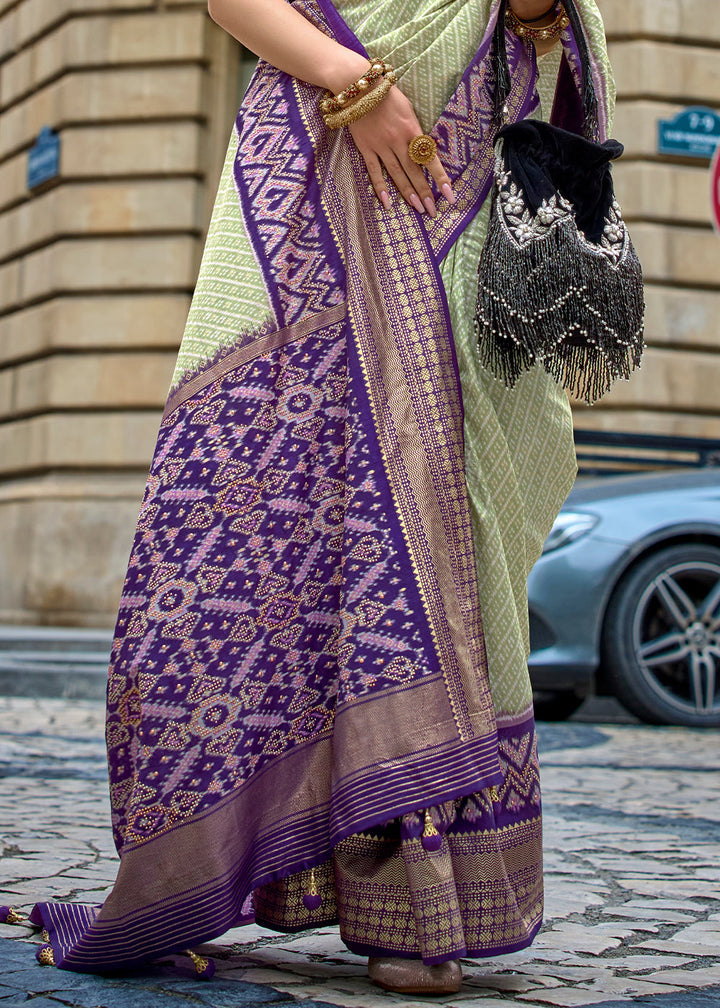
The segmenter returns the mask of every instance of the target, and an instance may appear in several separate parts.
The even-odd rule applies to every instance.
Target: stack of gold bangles
[[[354,122],[360,119],[381,103],[397,80],[394,68],[384,60],[374,59],[363,76],[336,95],[329,93],[320,103],[320,110],[326,125],[329,129],[336,129]],[[426,166],[432,162],[437,155],[437,146],[432,137],[422,133],[411,141],[408,148],[408,155],[412,161],[419,165]]]
[[[347,125],[360,119],[381,103],[397,80],[393,67],[382,59],[374,59],[363,76],[336,95],[328,94],[320,103],[320,109],[326,125],[329,129],[336,129]]]

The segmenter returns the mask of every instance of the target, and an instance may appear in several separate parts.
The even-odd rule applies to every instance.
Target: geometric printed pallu
[[[443,262],[473,224],[490,190],[492,156],[490,48],[498,0],[484,5],[485,36],[439,105],[433,132],[458,199],[453,207],[439,197],[437,218],[422,218],[398,199],[385,212],[367,185],[365,167],[345,131],[327,132],[318,111],[318,91],[261,62],[240,110],[219,192],[198,289],[202,289],[224,233],[242,237],[252,257],[244,293],[236,269],[222,265],[213,272],[214,293],[202,326],[189,327],[157,442],[121,601],[109,672],[107,736],[114,835],[121,859],[117,883],[102,907],[39,903],[32,918],[46,929],[56,966],[96,973],[131,967],[190,948],[251,920],[288,931],[339,921],[345,943],[358,953],[421,956],[427,963],[515,950],[532,942],[542,914],[541,813],[534,726],[529,701],[511,712],[497,702],[496,673],[485,643],[510,632],[480,609],[485,584],[466,469],[466,412]],[[537,107],[535,51],[508,32],[512,122]],[[569,30],[564,37],[553,119],[571,129],[580,115],[577,47]],[[304,0],[303,13],[345,45],[365,51],[329,0]],[[600,54],[594,66],[604,140],[609,99]],[[252,297],[258,306],[252,326],[236,321]],[[590,0],[580,9],[595,18]]]

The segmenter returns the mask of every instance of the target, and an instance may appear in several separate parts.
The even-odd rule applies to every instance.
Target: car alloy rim
[[[706,715],[720,711],[720,565],[702,561],[690,561],[672,565],[650,582],[642,594],[635,611],[632,628],[634,650],[643,677],[652,691],[672,706],[686,713]]]

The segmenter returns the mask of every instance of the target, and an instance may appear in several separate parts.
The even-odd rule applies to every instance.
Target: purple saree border
[[[497,719],[498,733],[505,732],[512,728],[519,727],[532,719],[534,725],[534,714],[532,705],[525,710],[517,714],[509,715],[498,714]]]
[[[131,929],[126,920],[119,924],[114,935],[109,927],[102,942],[94,935],[90,948],[84,949],[87,942],[85,934],[81,935],[72,949],[66,952],[65,934],[68,924],[65,909],[69,904],[41,903],[36,905],[32,914],[47,930],[57,967],[68,971],[98,974],[104,974],[146,965],[158,958],[179,953],[217,937],[238,923],[238,901],[236,892],[224,880],[198,898],[196,893],[186,896],[170,907],[164,906],[159,910],[133,915]],[[212,925],[198,926],[206,907],[211,911]],[[168,944],[166,936],[173,931],[176,926],[175,940]],[[98,952],[104,957],[98,963]],[[135,951],[141,945],[143,952]],[[124,954],[117,954],[121,948]]]
[[[296,814],[274,822],[272,831],[280,836],[269,844],[285,851],[299,832],[315,836],[320,829],[309,825],[314,819],[325,823],[331,811],[331,826],[325,852],[350,835],[413,810],[464,796],[499,783],[501,776],[496,767],[495,755],[499,738],[496,733],[464,742],[460,741],[429,747],[410,762],[403,756],[385,762],[373,772],[374,764],[370,764],[335,782],[329,800],[306,810],[307,829],[300,831]],[[307,742],[280,756],[257,773],[249,784],[227,795],[215,805],[192,818],[193,823],[203,821],[235,802],[241,794],[277,772],[279,765],[312,748],[315,742]],[[367,794],[359,816],[349,814],[353,798],[358,794],[352,790],[357,777],[367,781],[366,792],[371,791],[372,805],[385,804],[381,813],[369,814]],[[463,766],[463,783],[451,788],[446,783],[439,789],[428,788],[428,781],[439,776],[438,770],[448,771],[457,770],[458,766]],[[123,854],[147,847],[147,841],[126,845]],[[416,775],[415,789],[409,794],[407,776],[412,770]],[[173,826],[163,836],[180,831],[187,825],[187,821]],[[283,876],[274,874],[253,885],[259,885]],[[263,840],[262,848],[267,849],[268,843]],[[485,769],[491,763],[492,773]],[[526,723],[520,721],[514,728]],[[311,867],[303,861],[302,867]]]
[[[303,215],[295,214],[291,222],[296,225],[301,216],[313,218],[313,227],[317,229],[316,245],[322,249],[327,269],[335,275],[335,290],[345,289],[345,269],[327,221],[322,214],[321,188],[315,167],[316,151],[304,126],[296,94],[298,83],[293,77],[260,62],[236,118],[238,146],[233,165],[233,177],[243,219],[279,329],[300,321],[303,309],[311,305],[311,293],[308,294],[301,308],[297,299],[285,297],[278,277],[282,271],[268,253],[267,236],[274,233],[280,220],[287,226],[291,221],[273,215],[271,222],[261,222],[260,215],[254,212],[252,196],[246,174],[243,144],[243,123],[254,86],[258,87],[268,69],[277,76],[273,90],[281,92],[283,96],[274,95],[276,106],[280,110],[283,127],[296,143],[297,156],[293,160],[293,173],[302,174],[302,185],[296,180],[297,191],[304,207],[311,210]],[[297,163],[300,157],[305,157],[305,164],[298,170]],[[287,314],[293,310],[293,318]],[[252,162],[250,168],[258,167]]]
[[[274,280],[271,265],[266,257],[261,252],[263,245],[259,231],[259,227],[251,208],[252,203],[239,162],[240,158],[245,105],[255,83],[262,77],[263,67],[259,63],[236,117],[235,126],[238,139],[238,144],[233,165],[233,176],[241,214],[248,238],[261,274],[270,304],[278,329],[286,328],[287,323],[278,288]]]
[[[434,254],[440,263],[446,257],[455,243],[481,210],[491,192],[493,181],[492,170],[478,192],[475,201],[465,213],[455,229],[446,238]],[[528,91],[519,109],[518,121],[526,117],[535,107],[535,96],[532,91]]]
[[[537,64],[534,46],[526,47],[514,33],[508,31],[507,40],[509,67],[513,81],[524,56],[528,57],[530,62],[527,84],[524,91],[508,98],[512,121],[522,120],[536,107],[538,100],[536,89]],[[432,130],[442,141],[449,112],[463,91],[470,93],[471,81],[488,56],[492,46],[494,32],[498,16],[500,2],[496,2],[484,37],[475,55],[463,74],[460,82]],[[434,252],[438,262],[442,261],[460,236],[477,215],[487,199],[492,187],[493,177],[493,161],[492,153],[488,160],[483,181],[477,190],[472,201]],[[445,164],[452,182],[457,182],[466,171],[472,171],[474,164],[474,152],[467,151],[467,165],[461,172],[455,172]],[[489,129],[472,138],[480,148],[487,135]],[[444,208],[444,213],[453,212],[450,204]],[[468,101],[468,111],[472,110]]]
[[[408,547],[399,517],[396,511],[389,479],[377,441],[373,439],[371,443],[376,465],[377,484],[394,541],[403,559],[407,560],[408,574],[405,584],[409,603],[417,613],[424,614],[425,610],[419,587],[413,575]],[[363,371],[356,339],[349,334],[347,341],[347,362],[349,379],[354,388],[359,388],[357,400],[364,428],[369,431],[375,431],[375,422],[369,397],[365,389]],[[434,670],[441,674],[440,664],[436,646],[428,619],[418,619],[416,628],[421,638],[427,655],[432,655],[435,661]],[[443,298],[443,311],[449,327],[449,310],[443,284],[439,282]],[[451,349],[455,376],[459,388],[459,369],[454,344]],[[418,219],[418,231],[421,240],[429,245],[429,240],[422,224]],[[435,273],[439,276],[438,266],[431,254],[430,259]],[[352,324],[348,319],[348,329],[352,331]]]
[[[550,118],[551,123],[572,132],[581,133],[583,124],[582,104],[578,86],[577,76],[571,67],[568,55],[568,48],[570,40],[565,32],[562,38],[564,49],[559,70],[557,88]]]
[[[347,24],[330,0],[314,0],[322,12],[337,41],[369,59],[367,51],[360,41]]]
[[[308,316],[301,321],[259,337],[252,342],[229,353],[219,361],[180,386],[177,391],[169,396],[162,417],[162,423],[179,407],[210,384],[236,368],[242,366],[257,357],[286,345],[291,342],[314,334],[327,327],[343,320],[346,314],[345,302],[334,307]]]
[[[498,783],[503,779],[495,761],[499,737],[494,733],[462,743],[429,748],[413,759],[403,758],[402,763],[393,767],[385,763],[374,772],[363,771],[363,790],[359,793],[352,780],[336,785],[333,790],[330,831],[330,845],[334,846],[346,837],[376,824],[382,820],[366,811],[370,805],[377,805],[379,796],[386,795],[387,820],[419,808],[466,796]],[[445,775],[449,781],[451,774],[455,782],[451,788],[447,783],[438,791],[437,784],[433,787],[431,782]],[[403,794],[403,801],[391,799],[392,794]],[[350,815],[350,808],[360,811],[358,815]],[[429,794],[436,795],[431,801]]]
[[[582,27],[590,57],[590,65],[592,78],[598,105],[598,142],[604,142],[608,137],[608,93],[607,84],[599,61],[595,56],[582,10],[578,9],[577,14]],[[574,55],[579,66],[580,62],[578,45],[571,32],[565,32],[561,37],[565,49]]]
[[[317,806],[313,815],[301,820],[290,815],[281,829],[277,823],[259,835],[253,849],[249,849],[231,868],[202,885],[191,887],[123,915],[108,917],[96,922],[91,942],[82,934],[72,948],[67,950],[68,941],[59,941],[59,928],[67,928],[64,904],[39,903],[35,909],[48,931],[60,968],[84,972],[102,973],[142,965],[161,955],[172,954],[213,939],[244,920],[242,906],[248,894],[257,887],[320,864],[329,857],[331,848],[344,837],[415,810],[421,793],[423,805],[436,804],[463,797],[500,781],[496,773],[485,781],[478,779],[475,758],[476,743],[455,746],[461,752],[449,753],[443,764],[453,774],[454,786],[430,791],[408,792],[408,783],[400,767],[390,776],[380,768],[374,779],[387,796],[383,820],[377,814],[354,817],[337,837],[330,837],[319,854],[318,834],[327,832],[328,810],[327,805]],[[267,862],[274,848],[283,851],[285,864],[282,870],[253,874],[253,863]],[[432,752],[415,762],[416,775],[437,776],[438,753]],[[458,757],[466,763],[467,783],[461,787],[457,782]],[[207,818],[220,810],[217,806],[197,818]],[[236,802],[239,793],[235,792],[221,806]],[[290,861],[287,856],[288,846],[297,851]],[[71,928],[73,940],[77,938],[77,928]],[[98,953],[102,954],[102,962],[98,965]]]
[[[523,950],[529,947],[537,936],[543,922],[541,918],[534,923],[526,936],[517,942],[495,947],[491,949],[475,949],[469,947],[459,954],[461,958],[490,958],[500,955],[504,955]],[[417,960],[421,959],[428,965],[437,965],[450,960],[458,958],[458,952],[455,950],[447,955],[432,957],[423,957],[419,954],[414,954],[394,949],[391,956],[400,958]],[[388,956],[388,950],[343,939],[346,946],[353,953],[364,957],[379,956]]]
[[[572,31],[569,27],[561,34],[560,38],[564,51],[551,118],[552,123],[572,132],[582,133],[583,117],[580,95],[582,90],[580,49]],[[582,28],[590,57],[591,74],[597,100],[598,114],[597,142],[603,142],[608,139],[609,131],[607,82],[600,63],[594,52],[581,10],[577,11]],[[574,84],[574,90],[564,93],[564,78],[570,78]],[[565,96],[571,94],[574,100],[574,104]]]

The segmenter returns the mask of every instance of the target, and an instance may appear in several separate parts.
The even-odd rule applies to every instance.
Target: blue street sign
[[[720,115],[712,109],[700,106],[687,108],[671,120],[659,120],[658,125],[658,153],[707,159],[711,159],[720,142]]]
[[[27,171],[27,183],[28,189],[32,189],[60,174],[60,136],[49,127],[45,126],[41,131],[35,143],[28,152]]]

